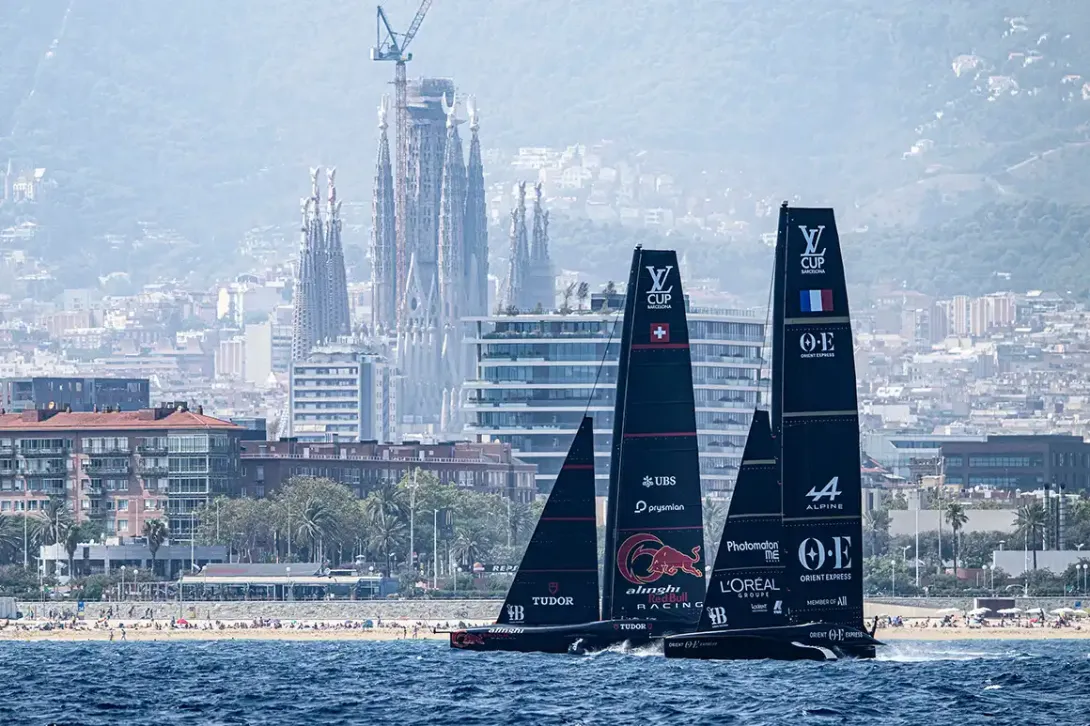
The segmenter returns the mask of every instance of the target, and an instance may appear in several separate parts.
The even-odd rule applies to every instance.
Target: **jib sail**
[[[504,624],[543,625],[575,624],[596,621],[599,616],[597,536],[595,516],[595,493],[592,418],[584,417],[541,515],[508,593],[497,623]]]
[[[604,619],[644,618],[674,621],[683,627],[696,625],[705,591],[701,494],[692,375],[684,297],[675,252],[635,249],[627,289],[616,394],[607,517],[603,602]]]
[[[791,620],[798,623],[817,620],[859,627],[863,621],[859,431],[852,336],[842,254],[832,208],[782,208],[780,218],[781,261],[783,326],[775,330],[784,368],[779,379],[782,422],[780,467],[783,492],[783,553],[786,586],[790,593]]]
[[[754,628],[787,624],[780,550],[781,522],[781,497],[776,458],[777,448],[771,432],[768,412],[756,411],[753,417],[699,624],[699,630]]]

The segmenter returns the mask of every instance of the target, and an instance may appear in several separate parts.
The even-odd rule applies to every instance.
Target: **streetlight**
[[[895,559],[891,559],[891,566],[892,588],[892,596],[896,598],[896,564]]]
[[[121,578],[119,592],[119,601],[122,601],[124,599],[125,583],[125,576],[126,566],[122,565],[120,568],[121,572]]]
[[[132,571],[132,581],[134,585],[134,589],[135,593],[134,596],[134,600],[139,600],[139,587],[137,583],[138,568],[134,567]]]
[[[286,573],[288,581],[288,586],[290,593],[289,597],[289,592],[285,592],[285,599],[286,601],[290,599],[290,596],[293,596],[293,589],[291,585],[291,567],[287,565],[286,569]]]
[[[906,554],[908,549],[912,549],[912,545],[906,545],[902,547],[902,560],[903,564],[907,562]]]
[[[1075,545],[1077,549],[1077,550],[1081,552],[1081,550],[1085,545],[1085,543],[1080,543]]]

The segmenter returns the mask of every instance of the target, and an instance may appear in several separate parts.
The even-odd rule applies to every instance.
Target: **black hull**
[[[742,630],[709,631],[669,636],[664,639],[664,655],[668,658],[681,658],[711,660],[754,660],[758,659],[827,661],[847,658],[860,659],[875,658],[876,646],[882,645],[862,629],[817,623],[800,625]]]
[[[599,650],[626,642],[635,647],[645,645],[655,638],[660,638],[668,632],[678,632],[677,628],[671,628],[661,622],[647,621],[600,621],[567,626],[518,626],[496,625],[470,628],[450,632],[450,647],[460,650],[481,651],[535,652],[545,653],[576,654]]]

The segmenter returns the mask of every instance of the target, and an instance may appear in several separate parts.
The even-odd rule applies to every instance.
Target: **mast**
[[[788,208],[785,200],[780,207],[775,255],[772,298],[772,316],[771,337],[772,347],[770,404],[771,433],[774,438],[778,438],[782,428],[783,404],[782,400],[784,337],[784,294],[786,279],[787,214]]]
[[[642,247],[638,244],[634,250],[626,292],[622,323],[614,408],[610,461],[610,472],[608,481],[603,572],[602,615],[603,619],[613,619],[613,595],[616,569],[618,502],[621,444],[623,437],[625,408],[624,403],[627,396],[629,358],[631,354],[632,326],[634,319],[637,281]]]

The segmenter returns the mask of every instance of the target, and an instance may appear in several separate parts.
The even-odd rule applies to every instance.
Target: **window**
[[[118,511],[128,511],[129,506],[129,501],[126,499],[119,499],[117,502],[117,507]]]
[[[117,520],[117,532],[128,532],[128,520],[122,519]]]

